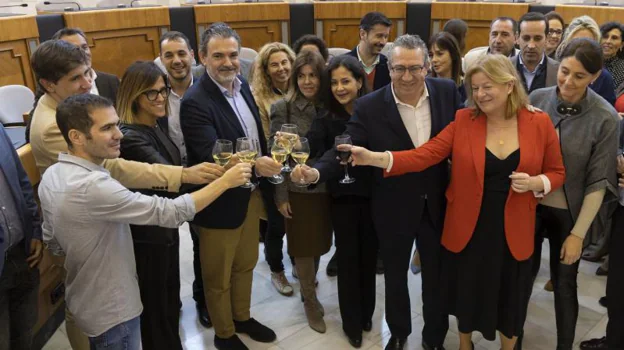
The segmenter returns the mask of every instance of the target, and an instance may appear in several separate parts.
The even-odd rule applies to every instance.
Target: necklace
[[[501,136],[499,130],[509,129],[512,128],[517,127],[517,124],[510,125],[506,126],[495,126],[491,124],[488,124],[488,128],[495,130],[498,137],[498,144],[501,146],[505,144],[505,142]]]

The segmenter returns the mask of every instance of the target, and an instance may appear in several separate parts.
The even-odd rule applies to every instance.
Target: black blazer
[[[375,77],[373,86],[371,91],[375,91],[382,88],[390,83],[391,81],[389,73],[388,60],[386,56],[380,53],[380,58],[379,62],[376,67]],[[357,59],[358,59],[357,51],[357,47],[350,52],[345,54],[352,56]]]
[[[335,137],[345,133],[347,123],[351,116],[345,110],[340,113],[334,113],[327,111],[323,111],[313,122],[306,136],[309,141],[311,158],[319,158],[323,161],[338,163],[336,158],[339,155],[335,149]],[[349,166],[349,175],[357,180],[351,184],[340,184],[337,182],[345,176],[343,172],[337,173],[338,176],[327,180],[327,184],[329,191],[333,197],[337,197],[351,195],[369,198],[371,190],[372,171],[372,167],[353,167]],[[332,155],[322,158],[326,152]]]
[[[396,234],[409,235],[419,226],[425,204],[436,228],[441,232],[443,223],[446,201],[444,195],[449,179],[448,166],[446,160],[421,172],[394,177],[384,178],[382,169],[374,169],[373,174],[371,200],[373,220],[377,231],[380,235]],[[392,93],[391,84],[385,87],[362,97],[356,101],[353,115],[347,125],[346,133],[350,135],[354,144],[362,146],[374,151],[390,151],[409,150],[415,147],[401,118]],[[448,79],[426,78],[425,82],[428,90],[431,113],[431,139],[435,136],[454,119],[455,114],[462,104],[454,82]],[[342,171],[342,167],[334,160],[332,154],[325,154],[317,167],[320,171],[321,177],[320,181],[334,177]]]
[[[217,139],[226,139],[231,140],[235,148],[237,138],[245,137],[245,133],[236,114],[218,87],[205,72],[199,80],[188,89],[181,104],[180,119],[186,146],[189,166],[204,162],[214,162],[212,155],[212,149]],[[205,228],[232,229],[239,227],[245,219],[251,191],[245,188],[238,187],[229,190],[224,193],[207,208],[196,214],[193,223]],[[254,117],[256,122],[262,154],[267,156],[267,146],[258,110],[248,84],[240,74],[238,78],[242,81],[241,92]],[[273,189],[266,180],[260,178],[260,189],[264,191]]]
[[[168,131],[167,118],[160,118],[156,127],[134,124],[122,124],[120,128],[124,136],[121,141],[120,149],[122,158],[152,164],[161,164],[179,166],[181,165],[181,160],[178,148],[168,135]],[[179,243],[179,234],[177,228],[168,228],[157,226],[130,225],[134,243],[142,243],[172,245]],[[141,189],[132,189],[147,195],[157,195],[163,197],[174,198],[180,195],[179,193],[171,193],[160,191],[156,191]]]
[[[120,82],[117,76],[99,71],[96,71],[97,77],[95,81],[96,86],[98,90],[100,96],[105,97],[109,99],[116,105],[116,97]]]

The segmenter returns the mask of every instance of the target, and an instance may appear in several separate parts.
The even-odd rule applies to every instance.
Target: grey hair
[[[590,31],[593,35],[595,41],[599,42],[601,37],[601,33],[598,25],[592,17],[585,15],[574,18],[572,21],[571,21],[565,31],[561,42],[559,46],[556,51],[555,56],[558,60],[562,54],[565,48],[572,39],[571,36],[575,34],[581,30],[586,30]]]
[[[215,22],[206,29],[202,35],[200,47],[200,51],[205,57],[207,54],[207,48],[209,41],[213,38],[217,37],[225,39],[230,38],[235,38],[238,44],[238,49],[240,53],[241,45],[241,39],[237,32],[224,22]]]
[[[417,35],[405,34],[396,38],[387,54],[388,61],[390,67],[392,64],[392,58],[394,54],[394,49],[398,47],[413,50],[421,49],[423,53],[424,57],[424,63],[427,67],[429,60],[429,56],[427,46],[425,42]]]

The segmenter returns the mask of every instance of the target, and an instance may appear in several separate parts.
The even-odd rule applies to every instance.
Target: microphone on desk
[[[118,3],[117,8],[127,8],[128,6],[125,4],[119,4]],[[132,8],[134,3],[139,1],[141,0],[132,0],[129,5],[130,8],[131,6]]]
[[[28,7],[28,4],[24,3],[23,4],[13,5],[1,5],[0,8],[18,7]]]
[[[44,1],[44,5],[66,4],[71,4],[76,5],[78,10],[80,11],[81,9],[80,3],[72,1],[62,2],[56,2]],[[66,6],[65,11],[73,11],[76,10],[72,7],[67,7]]]

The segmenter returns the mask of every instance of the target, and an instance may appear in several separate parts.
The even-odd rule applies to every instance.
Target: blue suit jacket
[[[0,171],[3,171],[5,177],[11,189],[11,195],[16,204],[16,207],[20,214],[24,231],[24,248],[27,255],[30,255],[30,241],[34,238],[41,240],[42,236],[41,223],[31,184],[10,139],[2,126],[0,126]],[[3,228],[0,225],[0,252],[2,255],[0,258],[0,275],[2,273],[5,261],[4,257],[7,247],[7,238]],[[2,193],[1,195],[5,196],[9,194]]]
[[[181,104],[180,120],[188,155],[188,167],[203,162],[213,162],[212,149],[217,139],[226,139],[232,141],[235,148],[237,138],[245,137],[245,133],[239,119],[222,93],[205,71],[200,79],[191,86],[185,94]],[[239,227],[245,219],[251,191],[245,188],[238,187],[226,191],[210,205],[195,216],[193,223],[205,228],[232,229]],[[254,116],[256,122],[262,154],[267,155],[267,148],[259,112],[247,83],[241,75],[237,76],[242,81],[241,93]],[[263,190],[273,190],[265,179],[261,178],[259,187]]]
[[[435,226],[441,233],[446,203],[444,193],[448,185],[449,178],[448,163],[444,161],[421,172],[406,174],[401,176],[384,178],[381,168],[374,171],[371,199],[373,220],[379,237],[391,234],[412,235],[418,228],[425,206]],[[353,115],[347,125],[346,133],[351,136],[353,144],[362,146],[374,151],[396,151],[413,149],[415,147],[401,118],[389,84],[383,88],[360,98],[356,102]],[[426,78],[425,83],[428,89],[431,115],[431,139],[435,136],[454,120],[456,111],[462,107],[462,102],[454,82],[448,79]],[[332,152],[327,152],[315,166],[321,174],[319,182],[339,176],[343,170]]]

